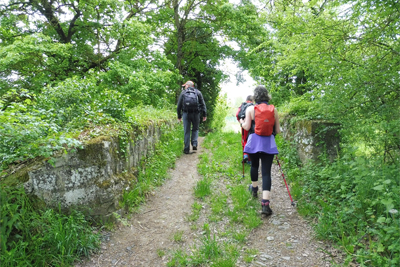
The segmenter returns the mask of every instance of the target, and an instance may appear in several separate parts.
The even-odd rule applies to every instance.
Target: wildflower
[[[398,210],[394,209],[392,209],[388,211],[390,212],[388,213],[394,214],[398,213]]]

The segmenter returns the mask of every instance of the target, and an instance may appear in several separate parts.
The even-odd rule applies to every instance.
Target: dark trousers
[[[198,145],[198,137],[200,120],[200,116],[199,112],[183,112],[182,117],[183,124],[184,128],[184,150],[189,152],[190,148],[191,143],[193,147]]]
[[[262,188],[263,192],[265,190],[270,191],[271,189],[271,169],[273,161],[273,159],[275,155],[271,154],[261,153],[258,153],[254,154],[250,154],[251,160],[251,168],[250,172],[251,180],[254,182],[258,181],[258,177],[259,163],[261,158],[261,163],[262,183]]]

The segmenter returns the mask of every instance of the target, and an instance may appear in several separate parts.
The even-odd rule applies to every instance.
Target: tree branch
[[[47,21],[51,24],[56,31],[59,36],[62,43],[67,43],[69,42],[67,37],[64,32],[64,31],[61,26],[57,17],[55,16],[54,11],[52,6],[52,2],[49,2],[45,0],[40,0],[43,6],[41,6],[38,2],[38,0],[30,0],[31,5],[35,7],[36,7],[41,14],[46,17]]]

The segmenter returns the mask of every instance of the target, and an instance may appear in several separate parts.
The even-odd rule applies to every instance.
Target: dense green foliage
[[[293,122],[304,119],[322,119],[340,123],[341,148],[338,159],[332,163],[321,158],[321,162],[304,165],[295,159],[295,151],[288,151],[296,144],[291,144],[285,151],[289,176],[294,182],[294,190],[299,200],[299,211],[317,221],[316,228],[319,237],[336,241],[348,255],[348,262],[355,260],[364,266],[395,266],[399,264],[399,194],[400,178],[399,174],[400,150],[400,95],[399,84],[400,48],[399,44],[400,10],[396,1],[307,1],[282,1],[266,2],[264,10],[258,14],[264,22],[266,34],[259,35],[255,40],[239,39],[243,48],[248,48],[241,62],[242,66],[249,69],[253,77],[263,80],[272,93],[272,101],[286,118]]]
[[[375,155],[383,155],[388,163],[392,163],[399,159],[400,139],[400,93],[399,86],[400,46],[399,37],[400,17],[399,6],[393,1],[384,1],[377,3],[373,1],[291,1],[281,0],[265,6],[265,11],[261,13],[269,34],[263,35],[256,41],[248,41],[242,46],[250,48],[246,60],[242,61],[243,66],[250,69],[251,73],[265,82],[273,93],[273,102],[277,104],[287,103],[290,107],[288,114],[315,119],[328,119],[342,124],[342,140],[346,143],[361,143],[369,148]]]
[[[23,1],[7,0],[0,3],[0,171],[3,176],[9,167],[39,157],[51,160],[52,155],[82,146],[86,140],[104,134],[120,137],[122,143],[127,141],[127,132],[154,117],[171,118],[183,81],[193,80],[204,96],[208,111],[208,120],[201,125],[204,132],[223,129],[226,100],[219,96],[221,83],[227,76],[219,67],[219,60],[228,57],[235,58],[243,69],[248,69],[254,79],[265,84],[272,94],[272,103],[292,121],[303,119],[322,119],[340,123],[341,148],[338,159],[332,163],[323,160],[317,164],[302,165],[294,157],[295,153],[284,145],[286,166],[303,214],[317,219],[317,232],[320,237],[338,241],[351,258],[364,265],[399,265],[398,231],[400,138],[400,41],[400,8],[396,1],[345,0],[335,1],[294,1],[286,0],[231,3],[225,0],[154,1],[148,0],[137,2],[113,0],[85,1],[63,0]],[[126,192],[124,204],[131,206],[140,203],[147,192]],[[57,220],[68,220],[55,214],[50,215]],[[229,45],[228,41],[234,41],[238,47]],[[212,243],[212,236],[204,240]]]
[[[128,3],[117,1],[80,2],[74,1],[36,1],[23,3],[15,0],[9,0],[0,5],[1,21],[0,42],[0,75],[2,83],[0,95],[15,87],[25,88],[36,93],[41,92],[44,86],[53,85],[68,78],[86,76],[90,70],[100,73],[105,85],[120,91],[132,93],[139,89],[148,96],[151,89],[158,87],[165,88],[174,84],[176,79],[171,78],[170,64],[158,51],[150,51],[149,46],[154,42],[150,36],[151,28],[140,19],[146,3],[133,6]]]
[[[0,189],[0,198],[1,208],[0,227],[1,231],[0,236],[0,260],[3,266],[71,266],[73,262],[87,256],[99,247],[100,241],[99,229],[103,225],[96,225],[97,229],[93,228],[86,218],[80,212],[74,211],[69,216],[52,209],[43,210],[37,208],[26,195],[23,188],[13,188],[2,185]],[[131,211],[138,207],[146,198],[149,192],[168,178],[167,172],[173,165],[177,156],[182,153],[182,126],[170,129],[164,129],[161,142],[157,143],[155,151],[141,162],[138,183],[126,191],[120,204],[122,208]],[[150,115],[154,118],[165,116],[165,112],[161,113],[153,109],[146,109],[136,117],[141,124]]]
[[[51,209],[45,210],[41,210],[34,207],[32,202],[26,195],[23,188],[14,189],[4,186],[0,186],[0,199],[1,203],[0,212],[1,216],[0,221],[0,259],[1,265],[5,267],[20,266],[69,266],[76,260],[83,256],[89,256],[90,252],[98,248],[100,244],[100,235],[96,233],[81,213],[74,211],[69,215],[65,215],[56,210]]]
[[[142,124],[151,119],[168,119],[175,117],[171,106],[165,105],[163,110],[157,109],[150,106],[143,106],[139,105],[134,108],[129,108],[129,97],[116,91],[106,90],[94,93],[99,88],[85,80],[79,82],[68,79],[55,87],[46,88],[42,93],[35,97],[24,91],[26,99],[19,103],[22,94],[14,93],[16,101],[10,104],[0,114],[0,121],[2,125],[0,129],[0,155],[2,159],[0,170],[5,170],[10,163],[19,163],[39,156],[50,158],[54,152],[62,151],[66,152],[72,148],[81,147],[86,140],[101,135],[122,136],[135,127]],[[0,108],[4,107],[0,100]]]
[[[347,254],[347,264],[354,260],[358,262],[363,266],[397,266],[400,261],[400,223],[398,207],[400,206],[399,190],[400,186],[400,181],[398,173],[400,166],[399,162],[392,165],[386,164],[383,156],[373,158],[363,155],[357,154],[357,151],[346,151],[334,162],[324,161],[318,164],[312,162],[303,166],[299,161],[294,144],[279,138],[278,146],[281,153],[280,157],[284,162],[283,167],[290,182],[293,197],[297,200],[299,213],[311,219],[316,222],[314,226],[318,238],[335,241]]]
[[[222,95],[218,96],[217,101],[215,108],[214,114],[214,118],[210,124],[212,130],[217,132],[223,130],[226,124],[225,118],[228,116],[230,110],[227,102],[226,95],[222,96],[220,96]]]
[[[202,92],[207,106],[208,120],[201,125],[206,132],[217,123],[213,119],[220,89],[220,84],[226,76],[219,68],[219,60],[234,53],[232,49],[217,38],[228,26],[221,22],[235,19],[233,6],[224,0],[205,2],[195,0],[184,3],[174,1],[164,4],[150,0],[134,4],[115,0],[94,2],[60,1],[21,2],[14,0],[9,0],[0,4],[0,116],[1,169],[5,169],[9,164],[40,156],[47,158],[60,149],[65,151],[82,144],[74,139],[82,131],[112,124],[129,123],[126,113],[131,108],[143,105],[170,109],[174,106],[181,89],[181,84],[188,79],[193,80]]]

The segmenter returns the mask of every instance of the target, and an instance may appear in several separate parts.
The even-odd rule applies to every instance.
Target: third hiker
[[[188,81],[182,85],[184,89],[181,93],[178,99],[177,108],[177,112],[178,120],[181,121],[183,120],[184,132],[184,148],[183,152],[186,154],[189,154],[191,144],[193,150],[197,150],[198,142],[198,138],[200,119],[200,115],[202,115],[202,120],[206,122],[207,116],[207,112],[205,103],[202,94],[198,89],[194,88],[194,84],[192,81]]]
[[[278,152],[274,136],[280,132],[280,128],[278,114],[276,108],[268,103],[271,99],[271,97],[265,87],[260,85],[254,89],[254,100],[256,104],[255,106],[251,106],[246,109],[246,113],[245,120],[241,119],[242,127],[247,131],[254,126],[254,133],[250,134],[243,152],[250,154],[251,160],[251,167],[250,174],[252,182],[250,186],[252,191],[253,197],[257,197],[258,187],[258,172],[260,159],[261,159],[262,189],[262,200],[261,204],[262,208],[262,214],[269,215],[273,213],[270,207],[271,177],[271,169],[274,155],[278,154]]]
[[[250,95],[246,97],[246,102],[243,102],[240,107],[239,107],[237,112],[236,115],[237,120],[240,122],[240,119],[244,119],[246,114],[245,112],[246,112],[247,107],[252,106],[253,106],[253,102],[254,100],[252,95]],[[241,138],[242,148],[244,151],[245,144],[246,146],[248,136],[251,132],[241,128]],[[242,162],[245,163],[247,162],[250,166],[251,164],[251,162],[249,158],[248,154],[243,152],[243,157]]]

